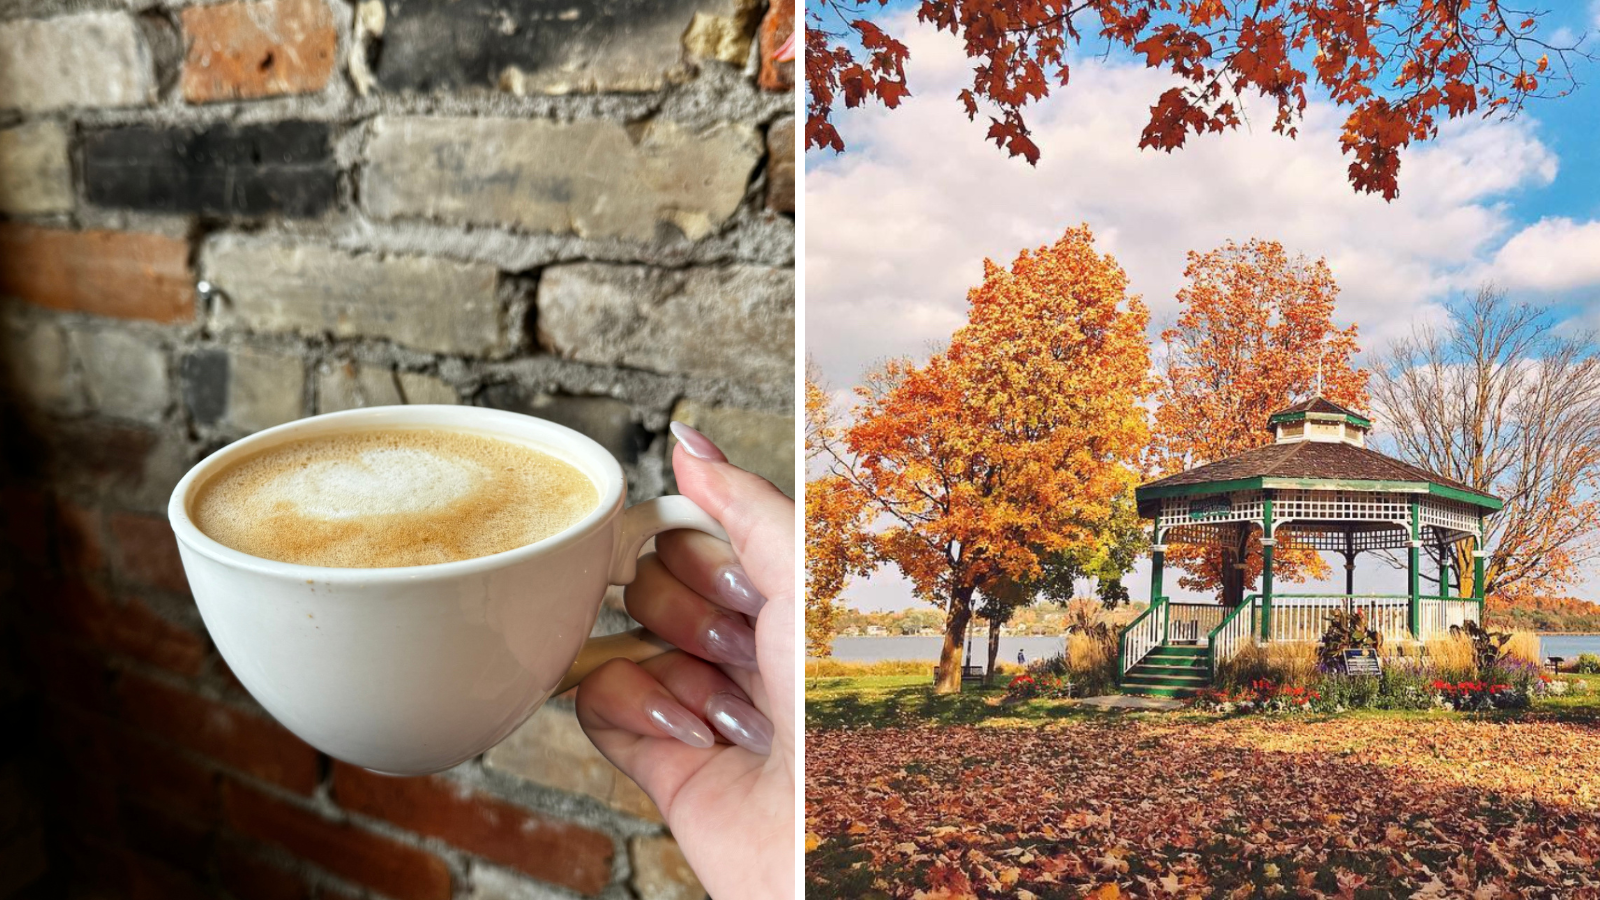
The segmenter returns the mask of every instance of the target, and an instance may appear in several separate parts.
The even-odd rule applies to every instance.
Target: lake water
[[[833,658],[843,661],[869,662],[883,660],[938,660],[943,638],[936,636],[879,636],[875,637],[838,637],[833,642]],[[1063,647],[1063,639],[1059,636],[1017,636],[1001,635],[999,659],[1004,662],[1015,663],[1018,650],[1023,650],[1030,661],[1060,653]],[[1600,654],[1600,635],[1560,635],[1548,634],[1541,636],[1541,653],[1546,656],[1560,656],[1570,660],[1582,653]],[[974,636],[971,646],[975,665],[986,662],[987,638]]]

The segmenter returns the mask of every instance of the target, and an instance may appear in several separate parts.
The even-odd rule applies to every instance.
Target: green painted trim
[[[1243,490],[1270,488],[1326,490],[1352,490],[1387,493],[1425,493],[1463,502],[1493,511],[1504,508],[1504,502],[1498,499],[1430,482],[1340,479],[1287,478],[1264,476],[1250,478],[1182,485],[1156,486],[1143,486],[1136,488],[1136,503],[1169,498],[1211,495]]]
[[[1279,424],[1307,420],[1327,422],[1347,422],[1370,430],[1373,424],[1371,420],[1356,414],[1318,412],[1312,413],[1302,411],[1291,413],[1277,413],[1269,416],[1268,426]]]
[[[1262,640],[1270,640],[1272,613],[1274,544],[1264,542],[1262,547],[1263,565],[1261,592],[1262,602]],[[1273,497],[1269,490],[1263,497],[1263,516],[1262,521],[1263,537],[1275,540],[1273,529]]]
[[[1408,579],[1409,605],[1408,626],[1413,638],[1420,638],[1421,611],[1420,596],[1420,548],[1418,544],[1421,535],[1420,504],[1418,497],[1412,497],[1410,501],[1411,525],[1412,539],[1408,547]]]
[[[1482,495],[1430,482],[1427,490],[1431,494],[1467,503],[1493,511],[1498,511],[1504,508],[1504,501],[1497,498]]]

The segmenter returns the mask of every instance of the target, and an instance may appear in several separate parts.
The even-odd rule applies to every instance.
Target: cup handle
[[[646,540],[664,531],[685,528],[703,532],[724,541],[728,540],[726,532],[718,522],[686,496],[670,495],[642,502],[624,510],[621,519],[621,531],[611,563],[609,582],[615,585],[628,585],[636,577],[638,554]],[[620,633],[587,639],[566,675],[552,693],[560,694],[574,687],[592,671],[611,659],[622,658],[640,662],[674,649],[673,645],[641,627]]]

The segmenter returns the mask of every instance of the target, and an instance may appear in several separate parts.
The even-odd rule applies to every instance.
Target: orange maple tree
[[[919,367],[907,360],[890,361],[857,391],[863,399],[830,455],[830,473],[845,480],[880,527],[871,537],[873,556],[896,565],[911,580],[917,595],[946,609],[937,691],[959,691],[963,641],[976,591],[1002,578],[1023,581],[1040,574],[1042,558],[1099,541],[1113,512],[1113,499],[1133,483],[1135,462],[1148,434],[1140,402],[1148,390],[1147,310],[1127,289],[1127,277],[1111,257],[1095,252],[1091,231],[1085,226],[1069,230],[1053,245],[1022,252],[1008,270],[986,260],[983,283],[969,292],[969,322],[954,333],[948,347]]]
[[[1401,148],[1437,136],[1440,121],[1471,114],[1515,116],[1529,99],[1565,95],[1575,84],[1571,64],[1587,55],[1572,41],[1549,42],[1539,35],[1541,9],[1518,9],[1497,0],[1389,0],[1385,2],[1276,0],[1254,3],[1193,0],[921,0],[914,5],[918,20],[956,37],[973,63],[971,84],[957,96],[970,120],[988,110],[988,138],[1009,154],[1036,163],[1040,153],[1024,116],[1025,108],[1068,84],[1073,49],[1087,38],[1123,49],[1148,67],[1170,72],[1177,83],[1154,100],[1139,146],[1170,151],[1184,145],[1189,136],[1235,128],[1244,121],[1243,98],[1259,95],[1274,109],[1273,130],[1294,138],[1311,93],[1324,96],[1347,113],[1340,139],[1355,190],[1396,197]],[[807,95],[806,147],[842,149],[846,146],[832,119],[838,100],[851,109],[873,100],[893,110],[910,92],[906,71],[910,49],[869,17],[888,5],[888,0],[820,0],[807,5],[805,64]]]
[[[826,474],[805,481],[805,625],[808,657],[830,657],[838,610],[835,603],[850,577],[868,573],[873,566],[872,539],[865,530],[867,511],[862,497],[849,480],[836,475]],[[805,382],[805,454],[808,464],[840,439],[841,427],[830,399],[813,364],[808,359]]]
[[[1289,255],[1277,241],[1251,240],[1242,245],[1231,242],[1206,254],[1190,252],[1185,285],[1178,293],[1181,311],[1175,325],[1162,333],[1165,352],[1158,367],[1155,417],[1146,464],[1162,477],[1222,459],[1271,442],[1266,423],[1271,414],[1315,393],[1353,409],[1366,409],[1368,373],[1351,362],[1358,350],[1356,325],[1338,329],[1332,321],[1339,289],[1326,262]],[[1173,544],[1166,559],[1186,572],[1179,584],[1194,590],[1213,590],[1221,585],[1222,550]],[[1326,565],[1315,552],[1285,544],[1275,556],[1275,576],[1293,581],[1326,575]],[[1253,582],[1262,572],[1258,534],[1251,536],[1245,561],[1247,582]]]

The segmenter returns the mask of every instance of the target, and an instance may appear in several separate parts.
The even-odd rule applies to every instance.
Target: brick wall
[[[597,0],[562,6],[531,0],[7,0],[0,8],[0,434],[3,523],[0,706],[31,727],[0,759],[0,891],[42,897],[418,898],[697,897],[703,895],[648,798],[587,745],[569,704],[558,699],[486,756],[431,779],[383,779],[323,758],[268,718],[231,677],[204,634],[162,513],[175,480],[204,454],[253,431],[317,412],[392,403],[474,403],[547,417],[587,431],[622,459],[636,500],[672,490],[667,422],[683,418],[716,439],[734,459],[793,491],[793,66],[765,60],[792,28],[793,3],[734,0]],[[612,597],[602,628],[626,624]]]

